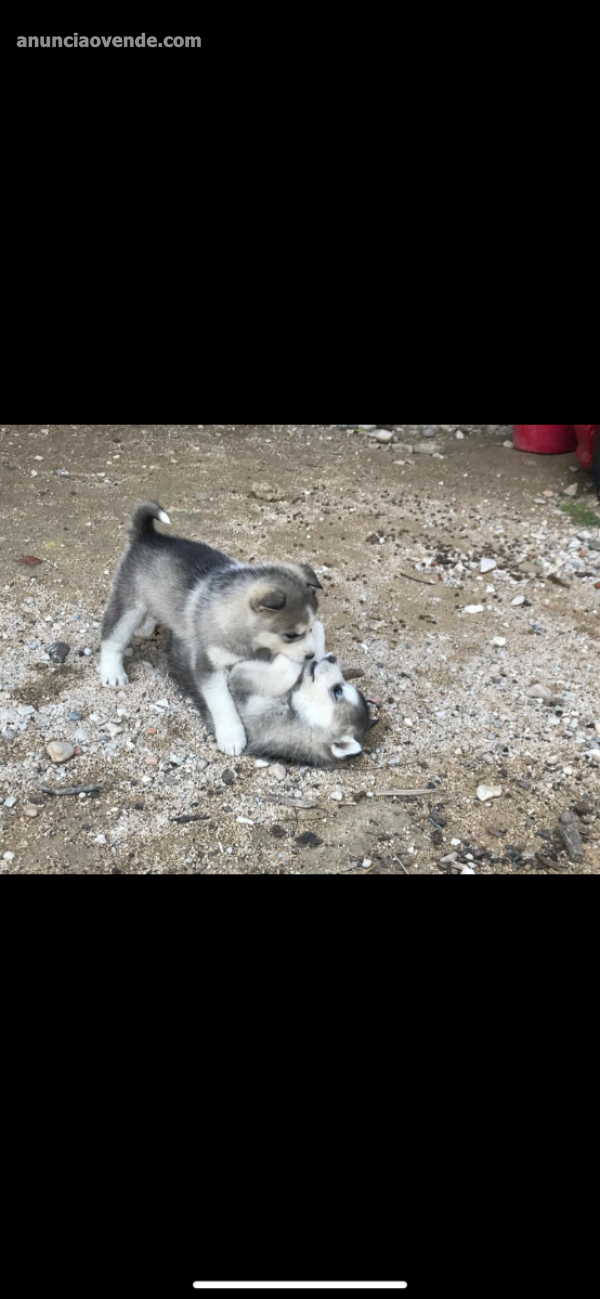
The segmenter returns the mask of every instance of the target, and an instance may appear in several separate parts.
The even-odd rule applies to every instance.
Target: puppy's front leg
[[[247,740],[245,730],[237,711],[228,687],[226,671],[220,670],[213,673],[202,682],[200,687],[202,695],[213,719],[216,741],[220,750],[227,755],[234,756],[241,754],[245,748]]]
[[[324,658],[326,653],[325,642],[325,632],[324,625],[320,620],[316,620],[313,625],[312,629],[315,646],[315,657],[318,661]]]

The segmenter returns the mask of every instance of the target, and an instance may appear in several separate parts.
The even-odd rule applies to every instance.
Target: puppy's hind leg
[[[128,609],[123,609],[118,592],[112,594],[103,621],[100,666],[99,670],[102,684],[113,686],[126,685],[129,679],[123,667],[123,655],[136,629],[144,619],[145,611],[138,605],[134,605]]]

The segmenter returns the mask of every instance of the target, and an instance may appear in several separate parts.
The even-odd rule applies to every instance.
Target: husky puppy
[[[207,545],[155,532],[154,519],[170,525],[167,513],[155,502],[144,502],[134,511],[129,530],[129,546],[122,557],[103,620],[100,671],[103,684],[117,686],[129,682],[123,666],[123,653],[135,632],[143,629],[148,635],[148,619],[164,624],[177,640],[179,655],[211,717],[218,746],[227,755],[241,754],[246,745],[246,733],[228,686],[227,671],[238,662],[257,658],[269,661],[282,653],[299,665],[314,657],[313,626],[317,609],[316,590],[323,588],[309,566],[286,563],[244,565]]]
[[[302,667],[283,654],[275,657],[271,663],[248,661],[235,664],[229,671],[229,687],[248,736],[246,752],[255,756],[274,757],[317,766],[331,767],[362,751],[366,733],[377,721],[370,717],[367,701],[360,691],[344,679],[336,657],[325,653],[324,626],[318,621],[313,624],[316,656]],[[169,670],[185,693],[191,695],[210,725],[203,702],[188,666],[185,647],[171,634],[167,648]]]

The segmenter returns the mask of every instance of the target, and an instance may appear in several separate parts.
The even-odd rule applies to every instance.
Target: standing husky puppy
[[[251,661],[237,663],[229,671],[229,686],[248,738],[246,752],[255,756],[283,758],[292,761],[330,767],[361,753],[366,735],[377,720],[370,717],[365,696],[344,678],[335,655],[325,655],[325,638],[323,624],[315,622],[313,628],[315,643],[315,657],[302,667],[280,654],[270,663]],[[187,664],[186,648],[171,634],[167,647],[169,670],[185,693],[192,696],[202,713],[206,711]]]
[[[103,620],[100,674],[104,685],[125,685],[128,679],[123,667],[123,654],[132,637],[150,617],[167,626],[177,640],[186,665],[211,716],[219,749],[229,755],[241,754],[246,744],[246,733],[228,687],[227,671],[237,662],[259,658],[268,660],[283,653],[297,665],[314,657],[313,625],[317,608],[316,589],[322,589],[316,575],[308,566],[289,564],[245,565],[204,544],[155,532],[154,519],[170,525],[169,517],[156,502],[145,502],[138,507],[131,518],[129,546],[121,560]]]

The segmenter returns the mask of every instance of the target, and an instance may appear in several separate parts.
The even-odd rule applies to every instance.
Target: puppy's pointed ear
[[[362,752],[362,745],[352,736],[346,736],[331,745],[331,751],[334,757],[338,759],[344,759]]]
[[[264,611],[271,612],[282,610],[286,606],[287,598],[286,593],[279,589],[271,589],[262,587],[262,590],[258,590],[250,599],[251,608],[256,612]]]
[[[323,587],[314,571],[310,566],[302,564],[300,567],[308,586],[315,589],[322,590]]]

